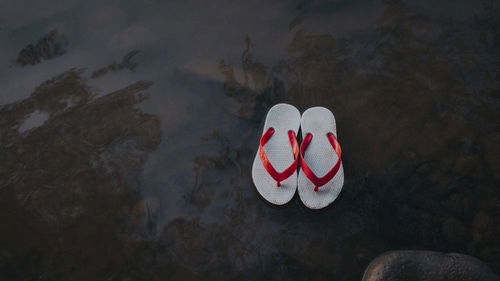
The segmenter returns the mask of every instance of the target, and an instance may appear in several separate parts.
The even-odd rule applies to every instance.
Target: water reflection
[[[498,60],[498,21],[493,4],[487,1],[475,8],[476,14],[460,21],[444,12],[426,11],[426,5],[398,1],[352,4],[346,2],[300,1],[296,3],[268,2],[209,5],[196,1],[163,3],[127,1],[121,6],[93,1],[42,13],[42,27],[35,27],[23,20],[8,18],[1,57],[15,58],[26,45],[5,38],[59,25],[72,43],[57,47],[62,31],[29,47],[25,67],[1,66],[3,81],[0,112],[0,241],[0,275],[6,279],[99,279],[128,280],[271,279],[360,280],[363,270],[372,258],[386,250],[411,248],[468,253],[485,261],[497,272],[500,267],[499,192],[499,143]],[[336,115],[346,170],[346,185],[337,203],[320,213],[307,211],[297,199],[281,209],[266,205],[252,188],[250,170],[266,111],[277,102],[292,102],[302,110],[314,105],[328,106]],[[28,97],[16,85],[25,80],[25,88],[35,87]],[[30,43],[46,31],[28,38]],[[189,4],[202,5],[194,11]]]

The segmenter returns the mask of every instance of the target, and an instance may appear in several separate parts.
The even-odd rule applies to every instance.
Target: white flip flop
[[[315,107],[307,109],[302,115],[301,126],[303,139],[300,150],[301,162],[301,167],[298,178],[298,190],[299,196],[304,205],[312,209],[321,209],[331,204],[338,196],[342,189],[344,182],[344,175],[343,166],[341,160],[341,149],[337,139],[336,122],[333,113],[329,110],[323,107]]]
[[[288,203],[293,197],[297,188],[297,168],[298,162],[299,146],[296,138],[300,125],[301,116],[297,108],[288,104],[281,103],[273,106],[269,111],[266,118],[264,126],[263,134],[260,140],[260,145],[253,163],[252,172],[252,176],[253,182],[257,190],[262,197],[269,202],[276,205],[282,205]]]

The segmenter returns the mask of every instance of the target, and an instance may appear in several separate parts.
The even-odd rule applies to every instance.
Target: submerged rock
[[[495,281],[500,280],[500,278],[494,274],[488,266],[479,260],[471,256],[454,253],[444,254],[446,253],[427,251],[392,251],[381,255],[373,260],[368,266],[364,274],[362,281],[418,281],[460,281],[464,280],[489,281]]]
[[[51,59],[57,57],[61,56],[67,52],[68,43],[68,39],[65,35],[60,33],[56,28],[40,38],[36,44],[30,44],[21,50],[18,55],[16,60],[18,64],[22,66],[31,65],[35,65],[39,63],[43,60]]]

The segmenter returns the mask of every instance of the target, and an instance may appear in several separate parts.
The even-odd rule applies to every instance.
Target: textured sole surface
[[[287,104],[276,104],[268,112],[264,126],[263,134],[267,129],[271,127],[275,129],[275,133],[266,144],[264,148],[269,160],[276,170],[280,172],[289,167],[294,162],[293,151],[288,136],[288,131],[293,130],[297,136],[299,130],[301,117],[298,109],[291,105]],[[257,190],[262,197],[269,202],[276,205],[282,205],[288,203],[293,197],[297,188],[297,173],[294,173],[277,187],[276,181],[272,178],[264,167],[260,159],[258,148],[252,167],[252,176],[253,182]]]
[[[337,138],[336,123],[333,113],[329,110],[323,107],[314,107],[305,111],[302,115],[301,125],[303,139],[307,133],[311,133],[313,138],[304,155],[304,159],[312,170],[318,177],[322,177],[334,166],[338,159],[338,156],[327,139],[326,134],[332,131]],[[314,185],[307,177],[304,172],[300,169],[298,179],[298,191],[300,199],[306,207],[313,209],[321,209],[331,204],[338,196],[342,189],[344,182],[344,172],[342,162],[340,168],[336,175],[327,183],[319,188],[318,191],[314,191]]]

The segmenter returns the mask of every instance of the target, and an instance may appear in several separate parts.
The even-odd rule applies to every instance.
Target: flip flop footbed
[[[337,138],[336,123],[333,113],[329,110],[323,107],[314,107],[307,110],[302,114],[301,125],[303,140],[307,133],[311,133],[313,137],[304,155],[304,160],[316,176],[321,177],[331,170],[337,162],[339,157],[326,136],[328,132],[332,132]],[[331,204],[338,196],[342,189],[344,182],[344,173],[342,164],[341,162],[338,172],[329,182],[315,190],[315,184],[311,182],[302,169],[299,170],[298,183],[298,192],[302,202],[309,208],[314,209],[321,209]]]
[[[270,162],[279,173],[289,167],[295,160],[288,134],[288,130],[293,130],[297,136],[300,125],[300,112],[294,106],[287,104],[277,104],[270,109],[267,115],[264,126],[263,134],[270,128],[274,128],[275,132],[263,148]],[[295,172],[288,178],[280,182],[280,186],[278,186],[276,181],[265,168],[260,158],[258,149],[253,163],[252,172],[252,179],[257,190],[262,197],[271,203],[277,205],[283,205],[290,201],[294,196],[297,186],[297,172]]]

